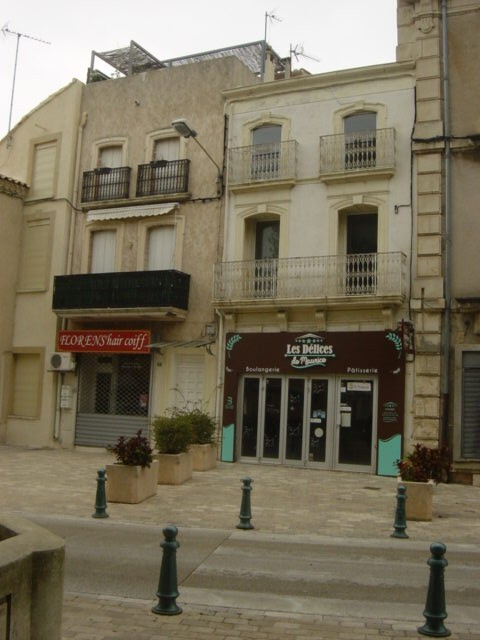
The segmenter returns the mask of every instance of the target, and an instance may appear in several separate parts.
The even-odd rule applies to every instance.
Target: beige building
[[[64,273],[67,263],[69,240],[72,228],[76,154],[82,84],[75,81],[42,103],[24,118],[0,143],[0,165],[11,180],[2,180],[2,326],[2,338],[1,419],[0,434],[2,442],[34,446],[52,445],[58,437],[58,415],[55,399],[59,390],[59,378],[47,370],[48,356],[54,350],[57,320],[51,309],[53,280],[55,273]]]
[[[477,247],[480,230],[478,219],[479,186],[478,181],[480,122],[478,111],[480,91],[476,70],[477,53],[479,53],[480,5],[479,0],[398,0],[398,61],[416,60],[416,120],[413,134],[415,247],[411,306],[415,324],[415,343],[416,347],[413,408],[414,414],[412,439],[434,446],[439,442],[447,443],[451,448],[456,478],[471,482],[472,474],[480,472],[480,305],[480,284]]]
[[[414,64],[406,62],[311,76],[302,76],[226,92],[226,111],[229,121],[224,253],[214,272],[214,302],[221,320],[224,378],[222,458],[395,475],[404,440],[410,438],[410,410],[403,400],[411,384],[412,366],[410,350],[411,325],[408,306],[412,227],[411,211],[404,205],[410,201],[410,136],[414,120]]]

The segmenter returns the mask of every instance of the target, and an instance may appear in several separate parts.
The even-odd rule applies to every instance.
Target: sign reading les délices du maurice
[[[150,331],[146,330],[66,330],[58,332],[57,341],[57,350],[71,352],[96,352],[125,353],[146,354],[150,353],[150,341],[151,343]]]

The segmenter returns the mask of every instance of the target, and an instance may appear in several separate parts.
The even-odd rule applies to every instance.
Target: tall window
[[[57,141],[51,141],[44,143],[35,145],[34,152],[32,175],[30,195],[33,198],[52,198],[54,194],[55,168],[56,159]]]
[[[98,179],[98,186],[97,199],[108,199],[117,196],[121,179],[118,170],[122,165],[122,146],[120,145],[105,147],[100,149],[98,163],[99,170]]]
[[[148,233],[148,238],[146,268],[148,270],[169,270],[174,268],[174,256],[175,234],[175,229],[173,225],[165,225],[156,227],[150,229]]]
[[[91,234],[91,250],[90,273],[107,273],[115,271],[115,260],[116,234],[116,230],[104,230],[102,231],[96,231]]]
[[[260,221],[256,223],[255,234],[255,289],[254,293],[255,297],[271,297],[276,295],[277,285],[278,262],[279,250],[279,238],[280,224],[278,220],[272,220],[270,221]]]
[[[38,417],[40,410],[40,401],[41,361],[40,354],[36,353],[17,353],[13,355],[12,390],[10,408],[10,415],[28,418],[34,418]]]
[[[44,219],[34,219],[26,221],[23,230],[22,255],[19,273],[19,290],[45,290],[47,286],[47,279],[50,260],[50,218]]]
[[[162,139],[155,141],[154,147],[153,160],[155,161],[159,161],[163,160],[168,161],[175,161],[179,159],[179,138],[169,138],[167,139]]]
[[[344,117],[345,155],[345,169],[349,170],[367,168],[376,166],[376,113],[367,111],[354,114]]]
[[[254,129],[252,133],[252,153],[251,176],[253,180],[269,180],[278,178],[280,171],[281,125],[271,124],[265,124]]]
[[[377,278],[377,236],[378,218],[376,213],[367,213],[355,214],[347,214],[346,225],[346,293],[355,295],[375,293]]]

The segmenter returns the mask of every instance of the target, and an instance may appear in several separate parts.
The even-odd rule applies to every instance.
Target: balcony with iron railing
[[[382,175],[389,176],[393,175],[395,168],[395,130],[391,128],[345,134],[329,135],[320,138],[320,176],[324,180],[356,176],[366,177]]]
[[[176,270],[147,271],[96,273],[55,276],[52,307],[59,317],[97,317],[117,315],[142,315],[176,320],[183,319],[188,309],[190,275]]]
[[[343,305],[348,302],[361,301],[369,305],[382,304],[400,304],[406,297],[406,256],[400,252],[391,253],[377,253],[256,260],[218,263],[214,268],[213,297],[215,304],[220,307],[262,306],[270,304],[290,306],[301,304],[314,304],[323,303],[327,306]]]
[[[85,171],[83,175],[81,199],[82,203],[101,201],[129,199],[131,167],[119,167],[115,168],[101,167],[90,171]]]
[[[247,186],[270,182],[293,182],[296,178],[296,157],[297,141],[290,140],[281,143],[261,144],[229,149],[229,169],[228,176],[229,186]]]
[[[158,195],[165,195],[188,192],[189,174],[189,169],[190,161],[187,159],[173,161],[159,160],[144,164],[138,166],[136,193],[137,197],[142,197]]]

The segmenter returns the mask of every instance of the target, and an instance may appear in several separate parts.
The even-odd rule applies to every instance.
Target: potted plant
[[[413,448],[403,459],[396,462],[399,473],[398,481],[406,487],[406,520],[432,521],[433,486],[438,483],[447,481],[450,468],[449,453],[448,448],[444,445],[435,449],[416,443]]]
[[[106,466],[107,481],[106,486],[106,497],[108,502],[138,503],[156,494],[157,488],[158,462],[153,459],[153,450],[148,439],[142,435],[142,431],[140,428],[133,437],[120,436],[115,445],[106,449],[115,455],[117,462]]]
[[[178,410],[174,409],[165,415],[154,418],[152,425],[155,446],[158,453],[153,457],[159,462],[158,473],[158,484],[181,484],[192,477],[192,456],[189,450],[192,438],[191,424]]]
[[[217,449],[216,426],[214,419],[204,411],[198,409],[194,409],[183,414],[191,423],[192,439],[191,445],[193,469],[195,471],[204,471],[214,468],[216,464],[217,454]]]

